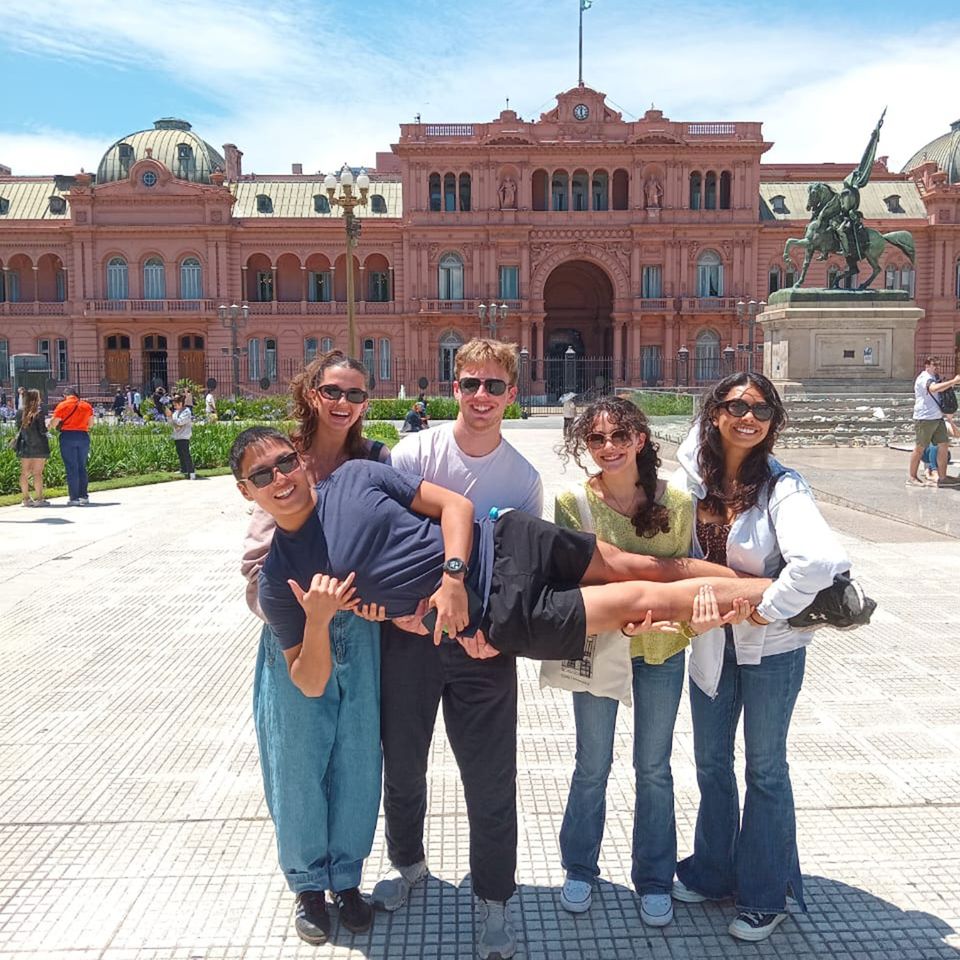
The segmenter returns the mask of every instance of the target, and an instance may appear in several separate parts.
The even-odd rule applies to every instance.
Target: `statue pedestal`
[[[764,340],[764,373],[785,393],[804,392],[819,386],[834,389],[845,385],[856,388],[896,381],[912,381],[916,373],[914,343],[916,327],[924,315],[905,291],[869,290],[858,291],[801,289],[780,290],[771,295],[768,305],[757,318]]]

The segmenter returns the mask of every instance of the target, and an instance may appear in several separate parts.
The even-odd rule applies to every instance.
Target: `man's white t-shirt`
[[[543,500],[542,482],[538,471],[503,437],[496,449],[482,457],[469,456],[460,449],[454,437],[454,422],[446,422],[428,430],[405,435],[391,452],[391,463],[395,468],[409,472],[467,497],[474,505],[476,518],[486,517],[492,507],[518,509],[538,517],[542,516]]]
[[[205,412],[207,416],[214,414],[216,414],[216,406],[215,399],[212,393],[208,392],[205,398]]]
[[[915,404],[913,416],[913,420],[938,420],[943,418],[943,413],[934,396],[929,392],[928,385],[932,382],[937,382],[933,375],[925,370],[920,373],[915,382]]]

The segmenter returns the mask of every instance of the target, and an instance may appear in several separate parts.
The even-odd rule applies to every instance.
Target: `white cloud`
[[[251,0],[226,0],[211,7],[184,0],[165,0],[163,5],[117,4],[111,0],[7,0],[6,45],[35,56],[109,64],[130,71],[147,64],[180,85],[199,89],[222,107],[218,116],[188,116],[199,133],[218,146],[232,140],[244,150],[246,171],[282,172],[298,161],[308,170],[333,168],[346,160],[370,163],[398,137],[398,125],[421,113],[425,121],[482,122],[497,115],[507,95],[519,113],[532,118],[552,105],[554,94],[576,82],[576,11],[559,16],[556,0],[527,0],[519,25],[512,24],[517,12],[491,0],[442,8],[429,4],[397,5],[390,22],[365,19],[361,0],[345,27],[341,5],[280,0],[263,9]],[[846,30],[823,34],[816,19],[792,20],[787,35],[780,19],[693,3],[641,7],[612,0],[585,13],[585,77],[631,114],[641,115],[652,100],[674,120],[762,120],[766,137],[777,143],[765,158],[777,162],[856,161],[883,105],[890,104],[879,150],[897,169],[916,148],[949,127],[938,97],[914,92],[953,90],[960,50],[956,32],[926,26],[852,45]],[[113,130],[102,138],[39,130],[29,135],[0,135],[0,161],[25,170],[93,167],[108,144],[129,130]],[[170,104],[169,91],[161,91],[164,106],[145,104],[144,127]],[[691,22],[710,27],[690,31]]]

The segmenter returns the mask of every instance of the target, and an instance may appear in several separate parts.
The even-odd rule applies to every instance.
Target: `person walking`
[[[381,727],[384,755],[384,809],[387,852],[396,873],[378,882],[373,890],[374,905],[391,913],[404,905],[412,889],[429,875],[424,846],[428,757],[438,709],[442,702],[444,721],[461,777],[468,815],[471,882],[479,904],[478,956],[512,957],[516,949],[516,935],[506,907],[515,890],[517,831],[516,786],[517,679],[515,658],[495,651],[480,640],[462,646],[452,639],[436,647],[414,616],[416,636],[396,622],[383,625]],[[500,434],[503,415],[517,394],[517,353],[515,345],[477,338],[462,346],[456,356],[453,392],[460,405],[457,419],[403,438],[392,453],[393,466],[468,497],[479,519],[495,508],[513,508],[541,517],[543,487],[537,470]]]
[[[123,392],[118,388],[117,388],[112,404],[113,411],[116,422],[119,423],[122,421],[123,413],[126,406],[126,399]]]
[[[640,900],[640,917],[647,926],[664,927],[673,920],[671,893],[677,853],[673,784],[670,762],[673,734],[684,679],[685,649],[694,633],[687,628],[643,631],[629,641],[629,653],[619,632],[594,638],[591,654],[580,661],[545,661],[541,667],[541,685],[572,690],[576,738],[576,761],[559,838],[566,879],[560,895],[561,907],[574,914],[590,909],[604,829],[606,788],[611,767],[619,701],[634,712],[633,760],[636,783],[631,877]],[[586,453],[598,471],[572,489],[556,495],[554,520],[558,525],[595,533],[602,540],[629,552],[665,558],[689,556],[692,527],[692,501],[689,492],[671,487],[658,478],[659,459],[646,416],[634,403],[613,396],[592,402],[573,421],[565,437],[562,457],[587,470]]]
[[[65,390],[64,399],[55,407],[49,426],[51,430],[59,430],[59,446],[65,469],[69,495],[68,506],[80,506],[89,504],[87,464],[90,450],[90,427],[94,414],[93,408],[87,401],[80,399],[79,388],[70,387]]]
[[[25,395],[24,409],[16,411],[15,420],[18,431],[15,452],[20,462],[20,487],[22,495],[22,505],[26,507],[47,506],[49,502],[44,496],[43,473],[46,462],[50,455],[50,446],[42,408],[40,391],[28,388]],[[30,499],[29,482],[32,477],[34,498]]]
[[[735,897],[737,915],[727,928],[733,937],[748,941],[765,940],[786,917],[786,896],[791,892],[801,910],[805,908],[796,837],[796,819],[786,751],[791,716],[803,681],[806,650],[814,636],[811,628],[794,628],[786,621],[808,607],[815,596],[851,566],[844,550],[818,510],[812,492],[800,474],[781,465],[771,453],[787,415],[774,384],[758,373],[736,373],[721,380],[704,396],[701,417],[676,454],[680,465],[675,480],[694,497],[693,556],[728,565],[749,575],[776,577],[744,624],[709,630],[695,643],[690,660],[690,700],[694,732],[694,750],[700,798],[692,855],[678,862],[673,898],[687,903]],[[741,818],[733,747],[742,713],[746,764],[746,794]]]
[[[139,390],[134,389],[132,395],[132,399],[134,414],[139,418],[142,416],[141,411],[142,396]]]
[[[211,387],[206,394],[204,402],[205,416],[208,423],[216,422],[218,419],[215,394]]]
[[[173,426],[173,436],[180,467],[180,472],[188,479],[194,480],[197,478],[190,450],[190,442],[192,435],[192,413],[190,407],[186,405],[186,396],[181,392],[174,395],[172,399],[172,410],[167,409],[167,415]]]
[[[374,913],[359,891],[363,862],[371,851],[380,804],[381,755],[380,736],[380,624],[365,620],[346,610],[335,614],[330,626],[332,673],[322,697],[307,697],[294,685],[276,635],[265,621],[261,633],[254,675],[253,709],[266,803],[274,823],[279,863],[289,888],[296,895],[295,928],[299,937],[314,946],[326,942],[331,929],[326,890],[338,907],[340,923],[353,933],[368,930]],[[296,427],[292,438],[312,484],[327,478],[344,462],[355,459],[390,460],[387,446],[362,436],[362,419],[367,406],[367,371],[360,362],[333,350],[317,357],[290,383]],[[247,604],[264,621],[258,600],[259,574],[272,543],[277,524],[265,511],[255,508],[245,541],[241,570],[247,581]]]
[[[935,486],[942,487],[960,485],[960,479],[947,475],[949,456],[949,435],[944,419],[944,413],[937,398],[943,392],[960,384],[960,374],[946,381],[939,381],[940,367],[937,357],[929,356],[924,360],[924,368],[916,379],[914,387],[915,403],[913,417],[915,428],[915,446],[909,462],[907,486],[928,486],[917,474],[927,446],[933,443],[936,447],[937,480]]]

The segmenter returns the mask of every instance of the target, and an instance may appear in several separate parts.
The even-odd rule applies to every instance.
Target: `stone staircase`
[[[914,403],[911,383],[907,389],[901,385],[898,392],[881,392],[874,390],[844,393],[836,391],[785,397],[789,421],[779,440],[779,445],[790,447],[823,446],[881,446],[904,441],[912,444],[914,435],[912,416]]]

